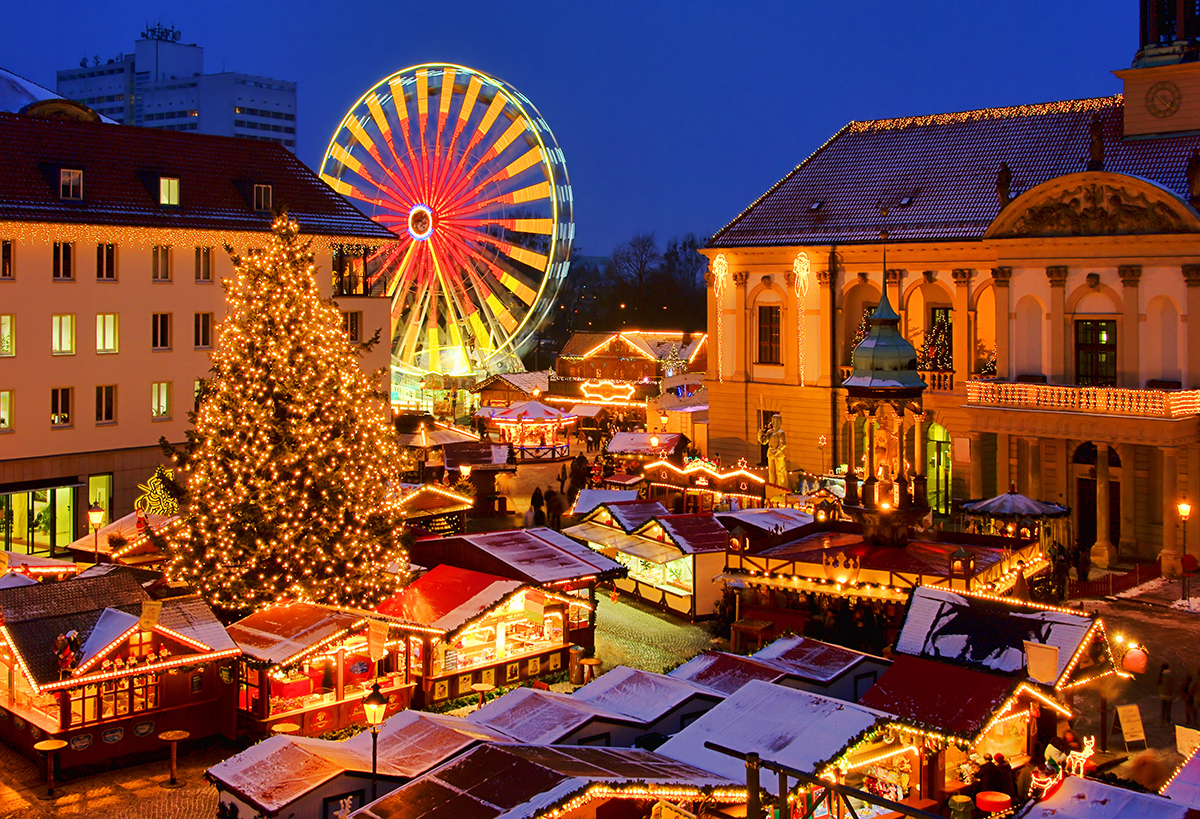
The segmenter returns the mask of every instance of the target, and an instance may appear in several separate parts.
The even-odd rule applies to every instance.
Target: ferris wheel
[[[320,178],[398,236],[365,259],[364,273],[372,283],[382,279],[391,302],[393,367],[415,378],[431,372],[452,375],[497,372],[522,354],[548,314],[567,271],[573,233],[572,196],[562,151],[536,108],[510,84],[457,64],[429,63],[404,69],[377,83],[350,108],[330,142],[320,167]]]

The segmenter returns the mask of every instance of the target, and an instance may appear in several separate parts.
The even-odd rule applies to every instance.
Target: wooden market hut
[[[26,756],[38,758],[33,745],[45,739],[63,739],[68,745],[58,754],[61,767],[102,764],[133,754],[159,750],[164,745],[156,736],[166,730],[186,730],[195,739],[219,734],[234,737],[234,659],[241,653],[205,601],[191,595],[154,600],[128,572],[118,572],[0,589],[0,608],[4,616],[0,631],[0,738]]]
[[[460,534],[465,530],[465,515],[475,506],[475,498],[440,484],[423,484],[406,487],[398,502],[399,511],[406,525],[413,526],[432,535],[441,536]]]
[[[649,733],[649,728],[643,720],[621,712],[606,704],[592,703],[566,693],[528,688],[518,688],[495,699],[468,715],[467,719],[474,724],[504,733],[514,741],[534,745],[633,747],[636,741]]]
[[[644,470],[647,465],[663,462],[682,467],[689,439],[680,433],[626,432],[616,432],[609,441],[604,450],[606,454],[616,459],[639,464]]]
[[[581,631],[589,622],[592,602],[538,585],[441,563],[378,605],[375,611],[406,639],[409,675],[417,682],[414,697],[417,705],[430,706],[473,695],[473,684],[501,686],[566,670],[574,624]]]
[[[654,458],[642,468],[648,483],[648,498],[660,501],[669,509],[677,511],[728,511],[735,503],[738,510],[768,507],[766,471],[742,467],[724,469],[705,459],[694,459],[685,463],[667,458]]]
[[[361,701],[376,678],[388,700],[388,714],[409,707],[415,685],[410,678],[404,640],[388,633],[382,617],[372,631],[370,614],[311,603],[294,602],[268,607],[239,620],[227,630],[244,655],[239,664],[237,707],[257,733],[266,733],[276,724],[286,722],[299,725],[301,736],[312,736],[366,722]],[[373,661],[370,639],[379,639],[385,657]]]
[[[682,678],[621,665],[614,667],[575,691],[572,696],[577,700],[609,708],[641,722],[649,735],[657,734],[660,741],[679,732],[717,705],[724,697],[716,692]]]

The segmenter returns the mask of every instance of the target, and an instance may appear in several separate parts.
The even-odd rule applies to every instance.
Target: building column
[[[1162,521],[1162,549],[1160,557],[1163,574],[1177,576],[1182,568],[1178,537],[1179,519],[1177,504],[1179,499],[1178,484],[1178,450],[1173,447],[1162,447],[1163,472],[1162,481]]]
[[[1123,328],[1121,334],[1120,345],[1123,361],[1119,362],[1119,385],[1131,389],[1138,389],[1141,385],[1139,350],[1140,325],[1139,318],[1139,283],[1142,272],[1142,265],[1120,265],[1117,270],[1123,287]]]
[[[1006,380],[1011,378],[1010,313],[1010,297],[1009,286],[1012,274],[1012,267],[999,267],[991,269],[995,288],[995,320],[997,355],[997,378]],[[1007,464],[1007,454],[1002,462]]]
[[[926,458],[923,433],[923,427],[924,415],[921,413],[914,413],[913,418],[913,439],[914,443],[913,452],[913,467],[912,474],[915,476],[922,476],[926,474]]]
[[[1051,266],[1046,268],[1046,274],[1050,284],[1050,328],[1049,332],[1050,370],[1048,374],[1050,383],[1064,384],[1067,380],[1066,357],[1065,291],[1068,270],[1067,266]]]
[[[867,436],[866,447],[867,445],[866,478],[863,485],[862,505],[868,508],[875,508],[876,502],[876,487],[877,483],[875,453],[877,420],[873,412],[865,416],[865,423]]]
[[[954,379],[956,388],[965,383],[971,375],[972,361],[971,336],[972,324],[969,317],[969,283],[974,270],[968,269],[953,269],[952,274],[954,285],[952,343],[952,351],[955,374]]]
[[[1110,540],[1109,465],[1109,444],[1100,442],[1096,446],[1096,522],[1097,538],[1091,550],[1092,563],[1105,569],[1116,562],[1116,551]]]
[[[1027,445],[1027,484],[1029,497],[1040,500],[1042,495],[1041,447],[1039,438],[1035,437],[1025,438]]]
[[[1119,444],[1117,450],[1121,463],[1120,498],[1121,532],[1118,553],[1128,558],[1136,555],[1138,551],[1136,511],[1135,506],[1135,461],[1136,453],[1134,444]]]
[[[1200,389],[1200,265],[1183,265],[1182,270],[1186,288],[1187,368],[1187,382],[1185,386],[1189,389]],[[1197,316],[1194,324],[1190,316]]]
[[[973,431],[968,433],[970,444],[970,452],[971,462],[969,491],[971,499],[983,499],[983,476],[982,447],[983,433]]]
[[[735,289],[735,335],[734,368],[732,380],[737,381],[746,381],[751,380],[748,374],[749,370],[748,361],[749,331],[753,324],[749,319],[746,301],[746,287],[749,274],[744,271],[734,273],[732,277]]]
[[[997,495],[1007,492],[1013,482],[1012,478],[1011,455],[1011,442],[1009,433],[996,433],[996,491]]]
[[[903,280],[907,274],[907,271],[903,269],[890,269],[885,271],[885,282],[888,289],[888,298],[896,312],[906,317],[906,315],[902,309]]]
[[[835,383],[836,365],[840,344],[834,337],[833,325],[834,305],[832,299],[831,281],[833,277],[830,270],[817,271],[816,277],[818,284],[818,305],[820,320],[820,337],[813,342],[814,354],[819,355],[819,374],[816,386],[829,387]]]

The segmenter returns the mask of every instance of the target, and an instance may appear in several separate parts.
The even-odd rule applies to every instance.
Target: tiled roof
[[[4,146],[5,173],[0,174],[0,219],[60,223],[266,232],[272,215],[253,211],[253,184],[271,184],[274,207],[287,210],[305,234],[359,238],[377,243],[395,239],[392,233],[368,218],[324,183],[287,149],[269,142],[0,113],[0,145]],[[62,167],[84,170],[84,201],[61,201],[57,188],[57,171]],[[179,177],[181,207],[161,207],[157,200],[157,176]]]
[[[1185,170],[1189,153],[1200,146],[1200,134],[1123,141],[1123,97],[1117,96],[906,118],[849,123],[713,237],[710,248],[868,242],[879,241],[881,202],[892,206],[887,218],[889,241],[978,239],[1000,211],[995,178],[1001,162],[1007,162],[1012,174],[1012,197],[1056,177],[1086,170],[1090,144],[1089,123],[1094,112],[1101,117],[1105,149],[1105,170],[1147,178],[1181,195],[1186,192]],[[900,204],[909,196],[912,204]]]

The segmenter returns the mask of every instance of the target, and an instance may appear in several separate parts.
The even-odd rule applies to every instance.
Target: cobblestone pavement
[[[217,814],[217,789],[202,776],[205,770],[239,749],[213,742],[180,746],[178,759],[180,788],[168,790],[161,785],[170,779],[165,753],[162,759],[86,776],[71,777],[69,771],[67,782],[56,787],[57,799],[49,800],[40,798],[46,791],[35,764],[4,745],[0,745],[0,819],[48,819],[52,817],[89,817],[95,819],[209,819]]]
[[[704,650],[728,647],[727,642],[716,639],[706,623],[694,624],[666,614],[643,603],[623,598],[614,604],[602,590],[598,598],[596,635],[596,655],[603,663],[601,670],[607,670],[619,664],[655,672],[660,672],[678,665]]]

